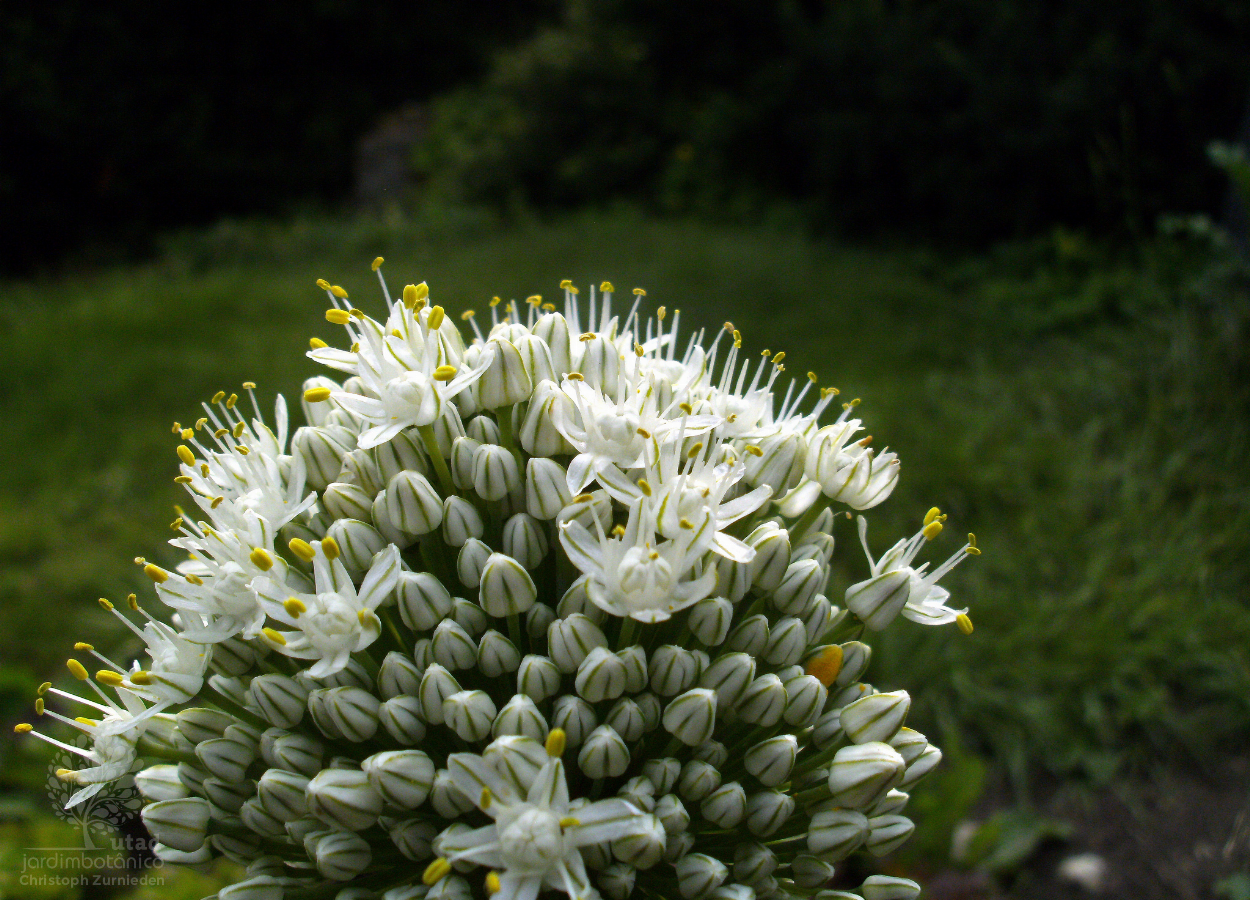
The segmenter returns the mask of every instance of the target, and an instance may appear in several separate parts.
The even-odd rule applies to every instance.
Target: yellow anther
[[[204,583],[201,578],[193,573],[188,573],[183,576],[185,581],[193,585],[202,586]]]
[[[652,496],[652,489],[649,483],[646,479],[640,479],[637,484],[643,495],[648,497]]]
[[[19,723],[14,726],[14,733],[19,734],[25,734],[33,731],[33,726],[28,723]]]
[[[325,317],[327,322],[337,325],[347,325],[351,317],[349,311],[337,308],[326,309]]]
[[[659,553],[653,550],[649,553],[649,557],[647,557],[651,560],[655,560],[659,558]]]
[[[567,289],[572,286],[573,282],[569,279],[562,279],[558,286],[562,289]]]
[[[444,858],[439,857],[429,864],[422,875],[422,881],[427,886],[432,887],[448,875],[451,871],[451,864]]]
[[[579,341],[584,342],[588,342],[594,340],[596,337],[596,335],[590,331],[579,336]]]
[[[130,682],[135,685],[144,686],[152,685],[153,681],[150,673],[145,670],[138,670],[131,673],[130,678]]]
[[[553,312],[557,309],[554,304],[549,302],[542,303],[542,309],[547,312]]]
[[[776,354],[773,358],[774,364],[778,364],[782,362],[786,356],[786,352],[783,351]]]
[[[956,618],[956,624],[960,631],[965,635],[970,635],[974,632],[974,627],[970,617],[966,614],[961,613]]]
[[[316,337],[312,337],[309,341],[310,349],[314,350],[329,347],[326,341]]]
[[[763,449],[755,445],[749,445],[745,448],[745,452],[758,458],[763,456]]]
[[[43,697],[37,697],[34,702],[34,707],[36,715],[40,716],[44,715],[45,709]]]
[[[646,291],[641,288],[637,287],[632,290],[633,294],[637,296],[646,296]]]
[[[202,463],[200,469],[201,475],[206,478],[209,476],[211,470],[207,463]]]
[[[43,682],[37,689],[37,695],[41,696],[47,692],[52,686],[51,682]]]
[[[113,604],[105,598],[99,598],[98,601],[99,605],[106,611],[112,611],[114,608]]]
[[[580,373],[575,372],[567,373],[565,377],[569,380],[574,381],[584,381],[584,376]]]
[[[203,430],[208,420],[206,417],[202,417],[196,421],[194,427],[196,431]]]
[[[340,286],[336,285],[332,285],[329,289],[331,294],[338,299],[348,299],[348,294],[346,290]]]
[[[238,395],[232,392],[226,400],[225,403],[227,409],[233,409],[237,403],[238,399]]]
[[[443,322],[445,317],[445,313],[442,307],[437,305],[430,308],[427,318],[426,323],[429,330],[434,331],[438,330]]]
[[[936,520],[930,522],[922,528],[922,533],[926,540],[932,541],[941,533],[943,526],[940,521]]]
[[[90,652],[94,650],[94,645],[84,642],[76,642],[74,645],[74,650],[78,652]]]
[[[685,402],[679,404],[679,409],[686,414],[689,415],[693,414],[693,407],[689,403]]]
[[[636,433],[640,436],[644,437],[644,439],[651,439],[652,433],[647,430],[640,427],[636,429]]]
[[[194,432],[192,428],[187,428],[181,431],[179,435],[182,440],[190,440],[194,436]]]
[[[625,533],[625,529],[623,525],[618,524],[611,529],[611,534],[616,538],[620,538],[624,537]]]
[[[836,679],[842,667],[844,655],[841,646],[833,645],[825,648],[818,654],[808,661],[805,668],[806,673],[818,679],[824,687],[829,687]]]
[[[210,501],[210,509],[216,509],[225,500],[224,496],[219,496]]]
[[[251,381],[246,381],[241,384],[243,389],[248,390],[254,390],[256,387],[256,383]]]
[[[574,817],[568,816],[560,819],[558,824],[562,829],[567,828],[577,827],[581,824],[580,820]]]
[[[136,594],[132,593],[126,597],[129,608],[133,611],[138,611],[139,606]]]
[[[970,555],[977,556],[981,554],[981,550],[977,547],[975,534],[969,532],[968,537],[968,545],[964,552]]]
[[[634,348],[634,352],[637,357],[643,357],[645,354],[645,349],[639,344],[635,343]]]
[[[436,381],[447,382],[453,379],[458,371],[456,367],[451,365],[441,365],[434,370],[431,377]]]
[[[922,524],[926,526],[939,517],[940,513],[940,509],[935,506],[930,509],[926,514]]]
[[[230,433],[228,429],[223,427],[215,430],[213,434],[214,438],[219,439]],[[207,472],[204,474],[207,475]]]
[[[687,530],[693,530],[694,526],[686,517],[680,518],[678,523],[680,528]]]
[[[246,423],[241,421],[234,426],[231,433],[237,439],[241,437],[246,428]]]
[[[250,562],[262,571],[268,571],[273,567],[274,563],[273,557],[265,550],[261,548],[255,548],[249,555]]]
[[[370,611],[366,609],[359,609],[357,615],[358,621],[361,626],[367,626],[368,622],[368,615]]]
[[[98,724],[96,721],[86,717],[75,717],[73,721],[90,728],[95,728]]]
[[[341,550],[334,538],[327,536],[321,542],[321,549],[326,558],[331,561],[337,559],[341,554]]]
[[[489,302],[489,306],[493,308],[497,307],[502,301],[499,296],[494,296]],[[566,284],[562,284],[562,287],[566,286]]]
[[[330,291],[330,286],[329,282],[324,279],[317,279],[316,286],[323,290]]]
[[[579,289],[575,285],[571,285],[568,289],[569,293],[576,296],[580,293]]]
[[[175,434],[179,434],[182,429],[182,427],[179,422],[175,421],[171,429],[171,433]]]
[[[297,618],[303,613],[307,611],[306,605],[297,598],[292,596],[282,603],[285,610],[292,618]]]
[[[116,687],[120,686],[125,680],[121,674],[110,670],[99,670],[95,675],[96,681],[107,686]]]
[[[658,320],[663,321],[667,315],[667,311],[665,306],[659,306],[656,311],[656,316]],[[646,294],[644,291],[643,294],[638,294],[638,296],[642,296]],[[637,294],[638,289],[635,289],[635,293]]]
[[[381,267],[384,262],[384,258],[378,255],[372,263],[371,266],[372,271],[376,272]]]
[[[767,359],[771,354],[770,349],[766,348],[760,353],[762,357]]]
[[[566,734],[561,728],[553,728],[549,733],[545,742],[545,747],[549,756],[555,758],[562,756],[566,745]]]
[[[732,335],[736,333],[735,325],[730,321],[726,321],[723,323],[723,327],[726,332]]]
[[[688,459],[695,459],[699,454],[703,447],[703,442],[697,442],[688,450],[687,455]]]
[[[816,373],[814,371],[810,371],[806,374],[809,380],[812,384],[816,384],[818,380]]]
[[[156,583],[162,583],[168,580],[169,574],[159,567],[152,564],[148,564],[144,566],[144,573]]]
[[[588,493],[584,493],[572,498],[572,504],[579,504],[590,503],[594,500],[593,494]]]
[[[306,562],[311,562],[315,556],[315,551],[309,543],[299,538],[295,538],[290,541],[288,545],[292,553],[300,559]]]
[[[360,349],[360,345],[359,342],[353,342],[349,349],[353,353],[358,353]]]
[[[526,303],[533,307],[539,307],[542,302],[542,295],[531,295],[526,299]]]
[[[76,660],[71,658],[67,660],[66,665],[73,676],[80,681],[84,681],[88,680],[88,674],[85,668]]]
[[[492,871],[488,873],[485,879],[485,888],[488,894],[492,895],[499,892],[502,888],[501,882],[498,873]]]
[[[348,311],[350,315],[358,320],[363,321],[367,318],[365,313],[358,308],[352,307]]]
[[[286,640],[282,634],[271,627],[262,628],[262,634],[272,642],[280,646],[286,646]]]
[[[224,391],[219,391],[215,393],[211,399],[211,403],[215,405],[221,403],[226,396]]]
[[[330,388],[326,387],[319,387],[306,390],[304,394],[304,399],[306,402],[313,403],[323,402],[329,399],[332,393]]]
[[[398,328],[394,328],[390,330],[390,335],[399,338],[403,338],[404,336],[402,332]]]
[[[467,321],[471,319],[475,316],[475,310],[471,309],[467,309],[461,313],[460,317],[462,321]]]
[[[185,445],[180,445],[176,448],[179,459],[185,464],[189,466],[194,465],[195,457],[190,448]]]
[[[483,787],[480,795],[478,804],[480,809],[485,810],[489,809],[493,799],[492,793],[488,787]]]

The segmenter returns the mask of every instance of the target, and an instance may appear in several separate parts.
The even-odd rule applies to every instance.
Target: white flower
[[[306,672],[310,678],[322,678],[340,671],[347,665],[350,655],[371,645],[380,634],[380,622],[374,610],[395,590],[400,568],[399,549],[390,544],[374,560],[358,592],[338,555],[337,545],[327,542],[313,542],[315,589],[310,593],[289,594],[280,583],[264,578],[257,578],[254,586],[265,604],[269,616],[298,630],[288,631],[265,629],[264,633],[283,655],[316,661]]]
[[[698,573],[694,572],[711,543],[712,534],[706,529],[696,535],[692,527],[685,538],[656,541],[657,521],[649,502],[642,500],[631,507],[626,527],[614,529],[612,537],[605,536],[596,519],[597,539],[575,520],[561,525],[560,541],[573,564],[588,577],[587,594],[595,605],[612,614],[648,623],[664,621],[674,613],[709,595],[716,584],[715,567],[706,566]]]
[[[928,562],[913,567],[912,562],[925,544],[942,530],[941,518],[935,508],[926,519],[924,527],[909,539],[900,540],[875,562],[867,545],[867,519],[862,516],[858,517],[858,528],[861,544],[870,566],[873,577],[848,589],[848,597],[858,588],[880,579],[905,577],[908,585],[906,600],[901,610],[904,617],[921,624],[938,625],[951,623],[967,613],[967,609],[954,609],[947,605],[950,592],[936,583],[968,555],[980,555],[972,539],[934,570],[928,573]]]
[[[544,886],[565,893],[573,900],[581,900],[598,895],[589,879],[580,848],[635,834],[643,825],[644,814],[626,800],[614,798],[583,805],[571,803],[561,759],[552,758],[542,766],[524,798],[480,756],[461,753],[448,757],[448,765],[454,784],[464,794],[475,799],[479,808],[495,821],[492,825],[467,831],[449,829],[440,841],[447,863],[465,861],[499,870],[499,890],[493,895],[496,900],[532,900]]]

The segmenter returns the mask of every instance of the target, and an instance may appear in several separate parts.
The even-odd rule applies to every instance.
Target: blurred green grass
[[[953,534],[976,530],[985,553],[945,579],[978,627],[972,636],[900,622],[882,642],[869,677],[877,684],[906,687],[916,696],[914,724],[1012,774],[1022,795],[1038,770],[1100,781],[1126,769],[1160,763],[1215,765],[1219,748],[1250,733],[1250,554],[1250,488],[1248,318],[1244,273],[1220,274],[1205,252],[1162,241],[1119,256],[1065,233],[975,259],[954,259],[923,251],[829,246],[780,227],[728,228],[647,219],[626,209],[505,227],[484,214],[456,213],[425,221],[233,223],[171,239],[159,261],[142,266],[2,285],[0,443],[9,452],[0,473],[0,687],[7,722],[27,717],[32,686],[57,675],[73,640],[122,641],[93,600],[143,588],[131,558],[173,559],[163,540],[178,493],[170,423],[195,419],[201,399],[254,379],[267,405],[278,390],[292,398],[316,367],[302,355],[310,335],[330,336],[316,277],[343,283],[358,306],[376,311],[382,305],[368,263],[379,254],[392,290],[422,279],[450,312],[483,305],[492,296],[556,295],[560,279],[646,286],[649,302],[683,309],[683,326],[715,328],[732,319],[752,348],[786,350],[795,375],[810,369],[863,403],[859,410],[878,446],[887,444],[903,458],[903,480],[893,499],[869,516],[876,551],[913,530],[929,505],[942,506]],[[832,596],[863,571],[852,528],[839,525],[843,571]],[[9,762],[38,755],[5,747]]]

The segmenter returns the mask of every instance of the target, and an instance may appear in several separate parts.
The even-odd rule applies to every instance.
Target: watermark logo
[[[81,786],[58,777],[57,772],[64,769],[75,770],[91,764],[82,757],[67,751],[58,751],[49,765],[47,780],[47,793],[57,816],[81,829],[84,850],[97,849],[97,840],[109,841],[115,834],[116,830],[124,825],[140,811],[144,801],[134,784],[133,777],[129,773],[116,781],[105,785],[100,791],[72,806],[66,806]],[[91,745],[86,739],[79,739],[77,745],[86,749]]]

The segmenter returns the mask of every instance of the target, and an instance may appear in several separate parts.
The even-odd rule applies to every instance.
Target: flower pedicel
[[[138,559],[167,612],[153,616],[132,594],[124,612],[101,600],[146,645],[146,659],[120,666],[83,642],[74,649],[103,666],[93,676],[77,657],[68,663],[78,694],[43,685],[35,711],[91,738],[86,751],[22,724],[16,727],[86,758],[83,769],[60,771],[79,803],[143,759],[160,761],[135,775],[158,856],[168,863],[200,863],[220,854],[246,867],[246,879],[221,891],[222,900],[332,898],[532,900],[539,895],[777,900],[826,888],[818,897],[912,898],[919,888],[907,879],[872,875],[855,894],[827,889],[849,853],[889,854],[911,834],[906,791],[937,764],[941,752],[905,724],[910,698],[862,683],[871,652],[860,638],[902,616],[924,624],[972,625],[936,581],[977,547],[973,538],[933,571],[915,560],[947,518],[931,509],[918,533],[873,559],[862,514],[857,527],[871,572],[837,603],[828,599],[834,521],[884,502],[898,481],[898,458],[875,449],[837,390],[783,377],[785,353],[748,358],[735,328],[681,337],[678,312],[644,315],[640,288],[622,319],[606,281],[584,306],[567,280],[562,309],[531,296],[523,306],[492,301],[488,331],[466,310],[469,340],[420,284],[392,300],[376,260],[387,315],[374,320],[326,282],[327,320],[346,331],[342,348],[314,338],[309,356],[343,379],[310,378],[302,399],[307,424],[291,434],[282,397],[269,424],[247,383],[250,414],[222,391],[191,426],[175,425],[180,475],[196,509],[175,519],[173,545],[188,557],[172,571]],[[44,707],[49,697],[75,705],[70,716]]]

